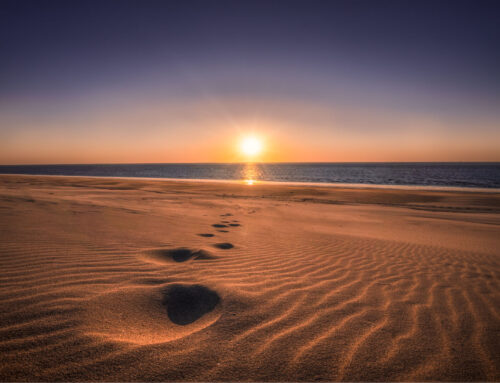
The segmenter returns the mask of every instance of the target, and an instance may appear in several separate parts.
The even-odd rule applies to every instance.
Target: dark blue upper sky
[[[216,95],[219,100],[232,98],[269,99],[296,98],[318,103],[424,113],[440,116],[485,116],[498,122],[500,71],[500,1],[383,1],[291,1],[165,1],[147,0],[53,1],[1,0],[0,5],[0,110],[17,110],[28,104],[33,110],[51,113],[67,106],[68,100],[79,100],[81,108],[82,98],[116,92],[142,98],[190,100],[204,94]]]

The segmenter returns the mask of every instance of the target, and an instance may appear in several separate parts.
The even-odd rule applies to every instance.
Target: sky
[[[263,150],[254,160],[276,162],[465,161],[500,161],[500,1],[314,0],[193,1],[121,0],[50,1],[0,0],[0,164],[74,163],[240,162],[248,160],[239,149],[240,140],[251,135],[262,142]]]

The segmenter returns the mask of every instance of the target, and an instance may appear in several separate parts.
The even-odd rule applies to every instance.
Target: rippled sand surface
[[[351,380],[359,381],[500,380],[500,195],[495,193],[339,188],[136,180],[29,176],[0,176],[0,381],[102,380],[107,381],[225,380],[276,381]]]

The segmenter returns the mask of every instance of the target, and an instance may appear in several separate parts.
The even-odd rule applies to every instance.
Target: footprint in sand
[[[225,250],[230,249],[234,247],[234,245],[230,243],[218,243],[213,245],[214,247]]]
[[[205,286],[197,284],[169,284],[160,287],[149,283],[145,280],[146,284],[122,288],[98,295],[85,303],[82,315],[82,327],[87,333],[110,339],[114,341],[122,341],[139,345],[148,345],[168,342],[189,336],[214,324],[221,316],[223,299],[217,292]],[[96,311],[100,315],[96,319]]]
[[[178,325],[187,325],[196,321],[206,314],[213,310],[221,300],[218,294],[214,291],[202,285],[170,285],[163,292],[163,303],[167,308],[167,315],[172,322]]]
[[[224,217],[228,217],[233,215],[230,213],[224,213],[226,214],[222,214],[219,216]]]
[[[219,228],[224,228],[229,227],[225,224],[212,224],[212,227]]]
[[[158,249],[150,251],[147,254],[148,259],[147,260],[155,262],[168,262],[172,261],[177,262],[183,262],[187,261],[191,259],[196,260],[204,260],[217,258],[205,250],[196,250],[180,247],[182,248],[168,249]]]
[[[214,234],[208,233],[200,233],[202,234],[197,234],[198,236],[205,237],[214,237]]]
[[[230,223],[229,226],[233,227],[237,227],[242,226],[238,223]]]
[[[230,231],[226,230],[221,229],[216,231],[224,233],[226,233]]]

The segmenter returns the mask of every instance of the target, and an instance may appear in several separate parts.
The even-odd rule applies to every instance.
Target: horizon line
[[[234,162],[136,162],[129,162],[89,163],[37,163],[15,164],[0,164],[0,166],[64,166],[87,165],[219,165],[260,164],[500,164],[500,161],[238,161]]]

